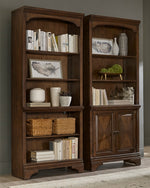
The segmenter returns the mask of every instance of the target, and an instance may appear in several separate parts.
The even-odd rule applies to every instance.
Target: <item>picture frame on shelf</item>
[[[30,74],[30,78],[48,78],[57,79],[61,79],[63,78],[62,71],[61,61],[57,60],[47,60],[33,59],[29,59],[29,66]]]
[[[97,54],[108,55],[112,55],[113,43],[113,39],[99,38],[92,38],[92,54]]]

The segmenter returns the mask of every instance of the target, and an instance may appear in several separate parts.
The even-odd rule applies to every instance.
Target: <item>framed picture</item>
[[[113,41],[113,39],[96,38],[92,38],[92,54],[99,54],[108,55],[112,55]]]
[[[29,63],[30,75],[31,78],[62,78],[62,72],[61,61],[55,60],[41,60],[33,59],[29,59]]]

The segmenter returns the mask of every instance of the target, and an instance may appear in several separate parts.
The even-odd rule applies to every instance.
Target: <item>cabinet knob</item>
[[[113,130],[113,134],[117,134],[121,131],[116,131],[118,130],[114,131]]]

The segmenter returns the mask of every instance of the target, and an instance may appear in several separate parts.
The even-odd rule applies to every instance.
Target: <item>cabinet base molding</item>
[[[23,177],[20,177],[20,176],[16,174],[17,175],[11,174],[13,175],[17,177],[18,177],[22,178],[26,180],[31,178],[32,175],[39,173],[39,170],[44,170],[60,168],[67,167],[73,169],[78,171],[76,172],[82,173],[80,172],[84,172],[84,165],[83,160],[78,159],[73,161],[72,160],[68,161],[70,160],[64,161],[58,161],[51,163],[46,163],[28,164],[24,165],[23,173]]]
[[[124,159],[124,164],[128,163],[132,163],[136,165],[137,166],[141,165],[141,158],[139,157],[135,157],[137,158],[133,158],[125,160]]]
[[[129,153],[131,154],[126,155],[128,154],[113,155],[107,156],[94,157],[90,160],[85,162],[85,169],[88,170],[92,171],[96,171],[99,166],[103,165],[104,161],[105,163],[107,162],[122,161],[124,161],[124,164],[128,163],[133,164],[137,165],[135,166],[141,165],[141,158],[139,153]]]

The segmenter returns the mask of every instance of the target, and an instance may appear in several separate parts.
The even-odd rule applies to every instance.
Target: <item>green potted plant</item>
[[[69,92],[61,91],[60,94],[60,98],[59,96],[60,101],[60,105],[63,106],[70,106],[72,98],[71,93]]]

